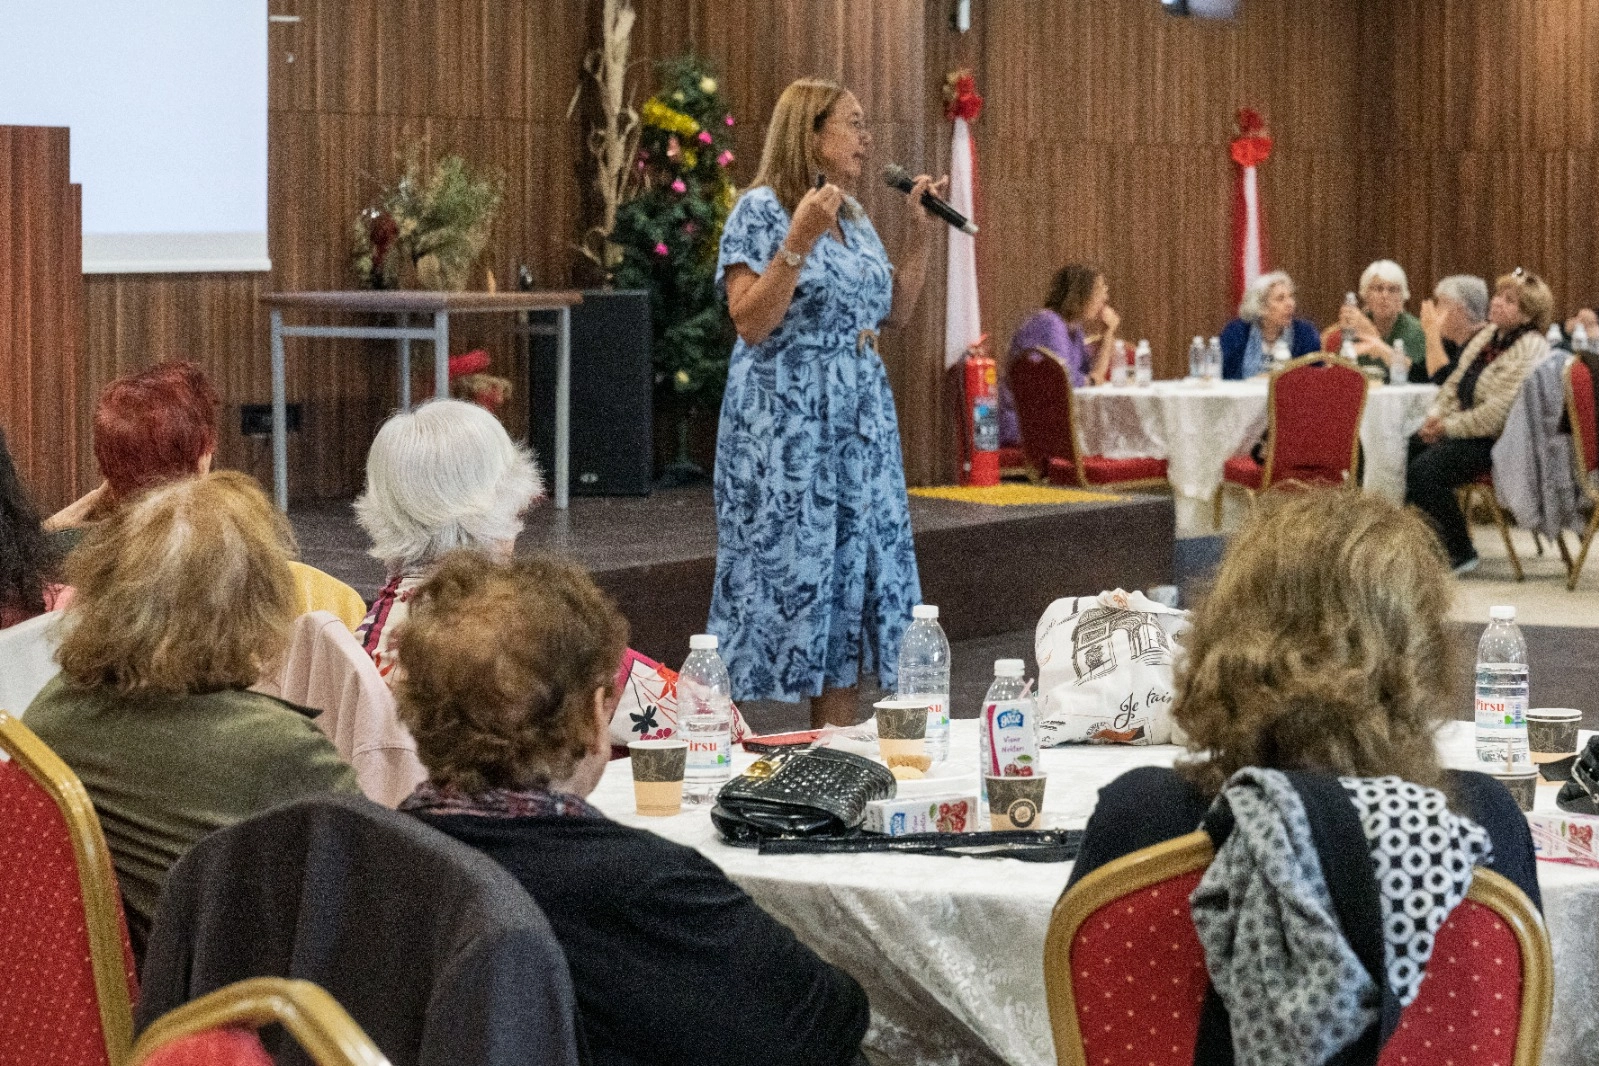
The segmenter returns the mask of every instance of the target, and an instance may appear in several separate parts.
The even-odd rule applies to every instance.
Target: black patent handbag
[[[844,834],[859,828],[869,801],[894,797],[897,781],[886,767],[867,758],[833,749],[782,750],[762,757],[721,789],[711,813],[712,823],[729,843],[752,846],[765,839]]]

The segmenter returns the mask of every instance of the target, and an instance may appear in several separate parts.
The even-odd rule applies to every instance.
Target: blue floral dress
[[[758,345],[735,342],[720,419],[715,471],[719,550],[708,630],[717,635],[737,699],[797,700],[851,684],[874,667],[884,688],[895,685],[900,640],[920,593],[895,409],[887,377],[871,335],[891,309],[892,275],[886,252],[868,219],[842,220],[843,243],[831,234],[818,239],[802,269],[791,305],[777,329]],[[736,204],[722,233],[717,282],[732,263],[763,273],[788,231],[789,216],[769,187],[746,192]]]

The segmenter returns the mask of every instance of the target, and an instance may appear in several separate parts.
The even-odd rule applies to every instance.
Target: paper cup
[[[1009,777],[985,775],[992,830],[1034,829],[1042,826],[1042,814],[1047,774],[1027,777]]]
[[[1487,770],[1490,775],[1501,782],[1510,792],[1523,812],[1529,812],[1533,810],[1540,775],[1536,769],[1507,771],[1503,767]]]
[[[926,754],[926,739],[927,717],[932,705],[924,700],[894,698],[879,701],[874,707],[881,756],[888,767],[913,766],[925,771],[931,766],[931,757]]]
[[[1582,711],[1570,708],[1537,708],[1526,711],[1526,720],[1532,761],[1536,764],[1557,762],[1578,753],[1578,733],[1582,720]]]
[[[628,745],[638,813],[647,816],[670,816],[681,812],[687,747],[682,739],[631,741]]]

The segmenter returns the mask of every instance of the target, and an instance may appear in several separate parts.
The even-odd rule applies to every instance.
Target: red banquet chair
[[[1066,1066],[1192,1066],[1202,1007],[1209,985],[1204,956],[1191,919],[1188,900],[1214,855],[1210,837],[1201,831],[1127,855],[1091,873],[1069,890],[1055,906],[1045,945],[1045,987],[1058,1062]],[[1537,911],[1523,893],[1499,874],[1478,868],[1467,895],[1438,932],[1431,961],[1417,998],[1407,1007],[1379,1059],[1380,1066],[1401,1066],[1406,1063],[1501,1063],[1505,1066],[1537,1066],[1552,1008],[1552,958],[1547,932]]]
[[[136,973],[110,856],[92,805],[79,779],[19,720],[0,710],[0,1066],[121,1066],[128,1052],[132,1033],[131,1001],[136,994]]]
[[[1359,455],[1359,433],[1365,405],[1367,380],[1356,365],[1335,355],[1314,353],[1289,360],[1268,377],[1268,425],[1263,464],[1248,455],[1233,456],[1224,463],[1223,478],[1213,497],[1213,525],[1221,527],[1223,492],[1230,487],[1243,492],[1253,501],[1255,495],[1281,487],[1352,486]]]
[[[273,1022],[282,1026],[316,1066],[390,1066],[388,1059],[330,994],[310,981],[260,976],[236,982],[176,1008],[151,1023],[134,1047],[125,1066],[271,1066],[274,1062],[253,1030]]]
[[[1024,456],[1036,480],[1073,487],[1143,488],[1167,485],[1167,461],[1154,458],[1113,459],[1098,455],[1084,455],[1078,436],[1078,415],[1069,373],[1061,358],[1046,348],[1036,347],[1025,350],[1011,363],[1009,371]]]
[[[1593,376],[1588,366],[1579,358],[1572,358],[1564,372],[1567,415],[1572,436],[1574,472],[1583,500],[1590,511],[1590,517],[1582,537],[1575,561],[1571,559],[1562,534],[1557,542],[1568,569],[1568,591],[1575,591],[1583,567],[1599,526],[1599,488],[1595,488],[1595,475],[1599,470],[1599,420],[1596,416]]]

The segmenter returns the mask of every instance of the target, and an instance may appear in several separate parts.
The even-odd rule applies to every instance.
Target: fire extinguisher
[[[963,433],[963,457],[961,483],[968,486],[994,486],[1000,484],[997,373],[995,361],[983,353],[980,345],[974,345],[963,359],[965,405]]]

